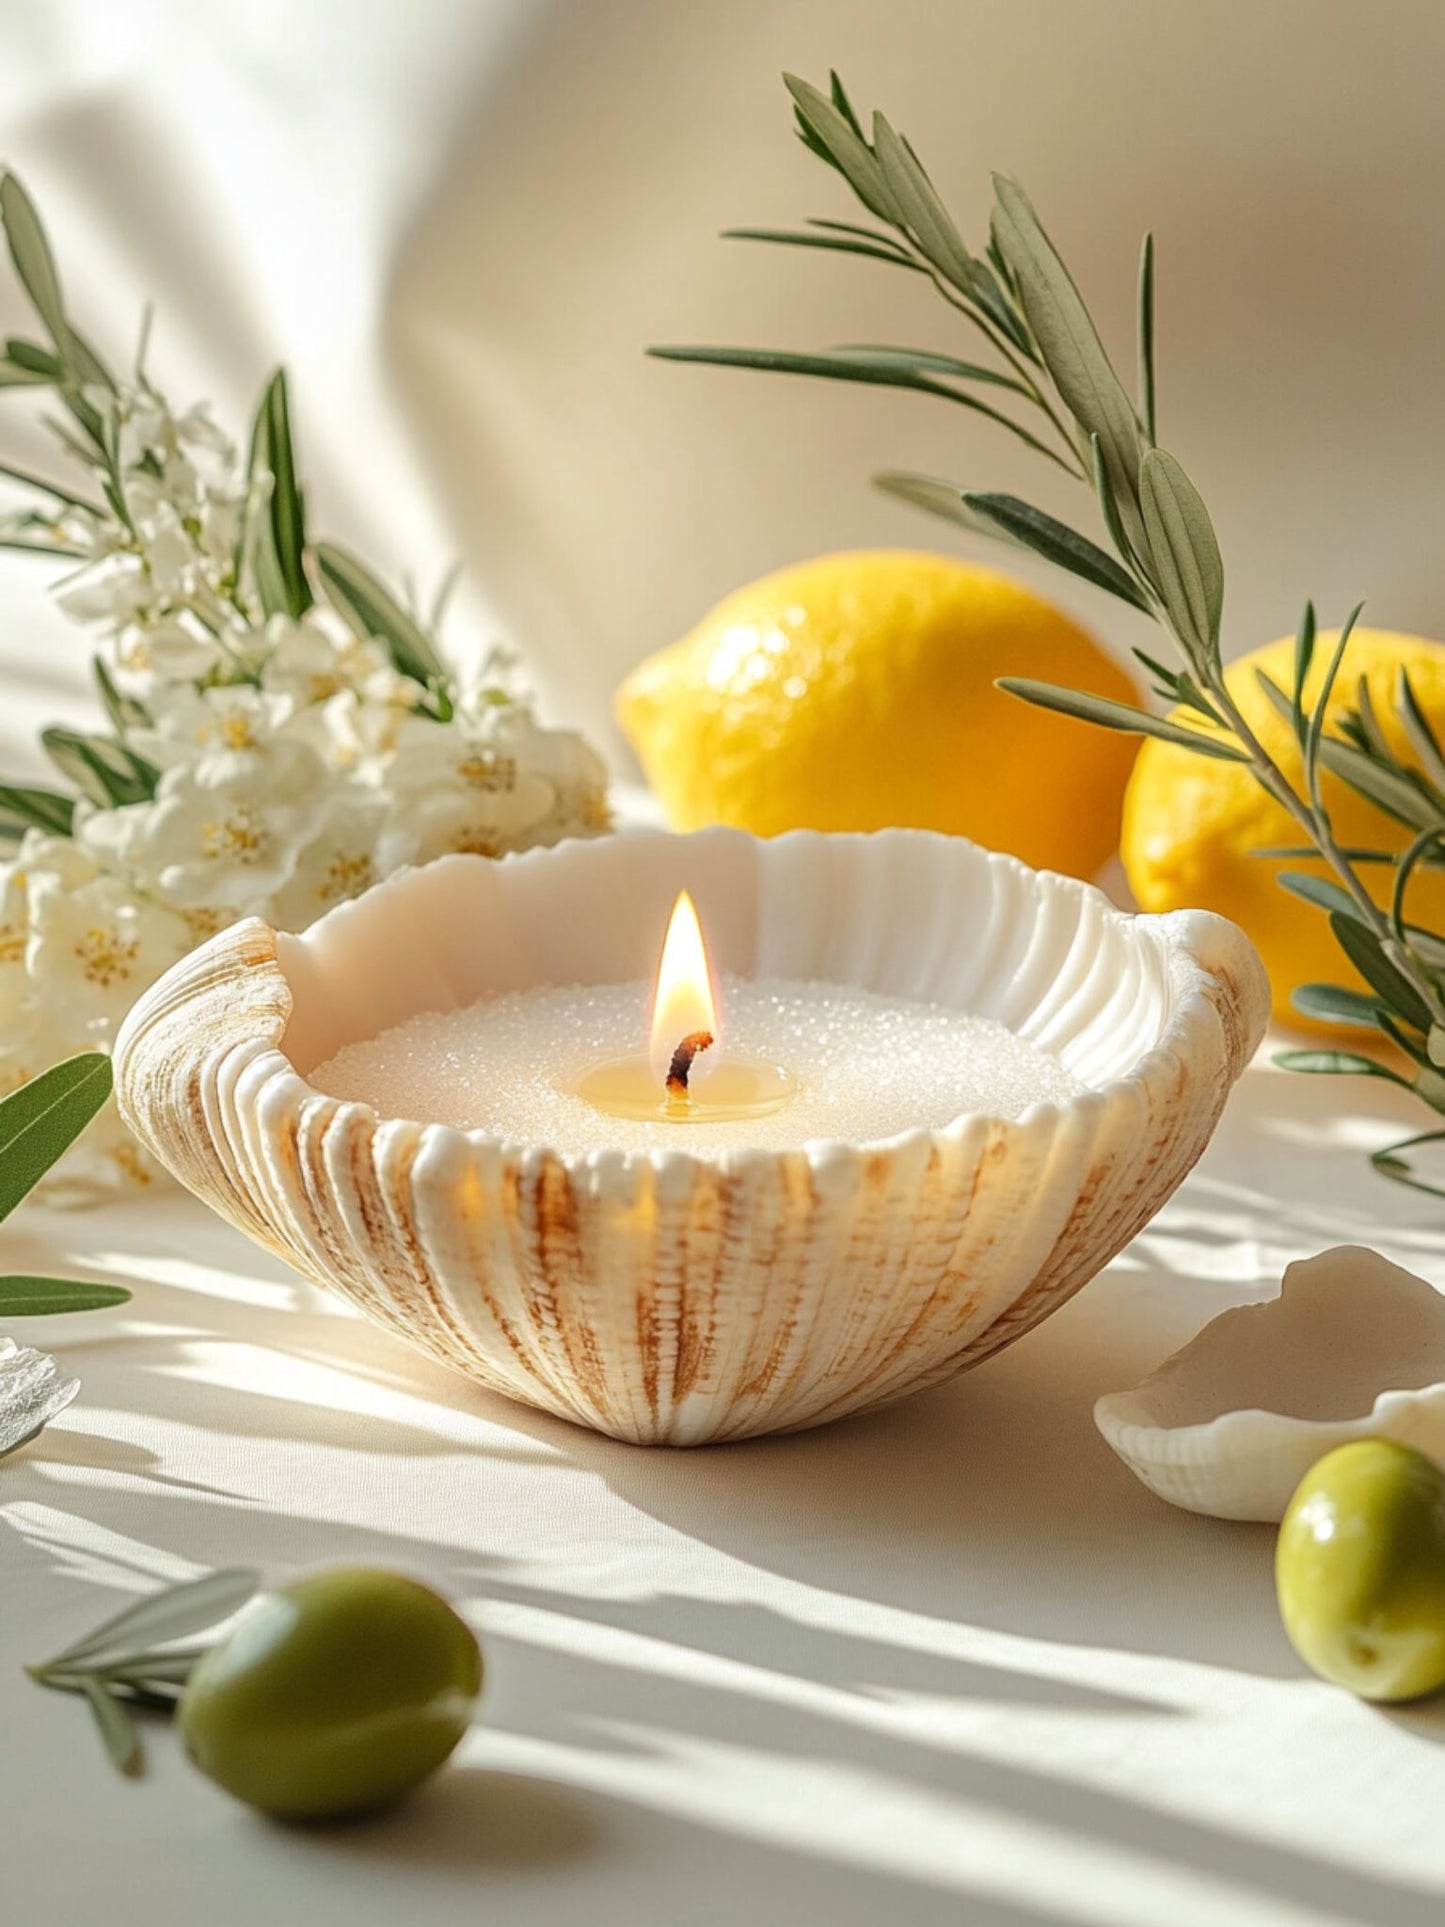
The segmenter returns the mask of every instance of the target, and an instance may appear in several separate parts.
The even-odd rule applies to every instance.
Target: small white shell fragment
[[[1149,1220],[1198,1158],[1263,1031],[1269,996],[1259,957],[1236,927],[1204,911],[1129,917],[1093,888],[946,836],[905,829],[858,836],[800,832],[765,840],[717,828],[689,836],[633,832],[492,861],[459,855],[395,877],[290,937],[252,918],[229,927],[175,967],[136,1004],[116,1044],[116,1089],[124,1118],[178,1179],[269,1250],[479,1384],[626,1441],[690,1445],[814,1425],[893,1400],[964,1370],[1029,1331],[1097,1273]],[[317,1090],[311,1074],[345,1047],[414,1018],[541,985],[608,985],[634,980],[682,887],[694,894],[716,968],[739,977],[839,984],[988,1017],[1059,1059],[1079,1093],[1005,1118],[972,1112],[884,1137],[763,1147],[566,1150],[544,1139],[518,1142],[415,1115],[392,1118]]]
[[[61,1411],[70,1404],[80,1390],[80,1380],[63,1375],[54,1356],[16,1344],[12,1339],[0,1336],[0,1459],[32,1439]]]
[[[1326,1452],[1353,1439],[1389,1436],[1445,1463],[1445,1297],[1430,1284],[1365,1247],[1339,1246],[1287,1267],[1278,1298],[1225,1311],[1132,1390],[1098,1399],[1095,1421],[1110,1446],[1148,1488],[1176,1507],[1221,1518],[1278,1522],[1303,1476]]]

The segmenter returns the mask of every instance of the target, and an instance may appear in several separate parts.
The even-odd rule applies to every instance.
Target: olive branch
[[[110,1096],[113,1071],[108,1057],[90,1050],[68,1059],[30,1080],[0,1100],[0,1223],[9,1216],[85,1129]],[[0,1275],[0,1316],[52,1315],[114,1306],[129,1301],[130,1291],[120,1286],[26,1275]]]
[[[910,143],[878,112],[865,128],[835,72],[828,93],[786,76],[802,144],[844,180],[873,221],[867,225],[811,218],[801,230],[733,229],[727,237],[852,254],[923,277],[981,339],[988,362],[894,346],[852,345],[811,353],[710,346],[654,347],[656,357],[881,385],[945,398],[1006,429],[1092,492],[1108,548],[1020,498],[902,471],[874,476],[880,490],[969,530],[1029,550],[1156,619],[1174,640],[1177,667],[1133,650],[1169,716],[1026,678],[1002,678],[999,686],[1032,703],[1108,729],[1158,738],[1199,754],[1247,766],[1256,782],[1300,825],[1301,845],[1256,853],[1281,859],[1323,858],[1334,878],[1284,869],[1278,883],[1327,914],[1337,943],[1368,989],[1313,982],[1295,990],[1293,1002],[1303,1015],[1372,1032],[1397,1047],[1407,1068],[1343,1049],[1289,1050],[1276,1060],[1294,1071],[1378,1077],[1412,1091],[1434,1112],[1445,1116],[1445,937],[1409,920],[1406,895],[1418,869],[1445,866],[1445,754],[1403,669],[1395,706],[1414,760],[1402,762],[1385,739],[1363,678],[1335,730],[1325,720],[1360,607],[1352,611],[1329,651],[1311,701],[1305,694],[1318,649],[1315,610],[1307,603],[1299,626],[1289,688],[1257,671],[1264,694],[1287,721],[1301,756],[1301,777],[1293,781],[1257,738],[1227,686],[1220,642],[1225,573],[1210,514],[1183,466],[1156,441],[1153,238],[1146,235],[1139,263],[1135,395],[1125,389],[1073,278],[1020,184],[997,174],[989,238],[982,254],[969,250]],[[1403,851],[1341,846],[1321,790],[1328,771],[1413,833]],[[1376,1152],[1371,1161],[1382,1174],[1440,1197],[1445,1188],[1424,1178],[1405,1154],[1445,1139],[1437,1127]],[[1367,865],[1394,870],[1388,904],[1378,904],[1360,875]]]

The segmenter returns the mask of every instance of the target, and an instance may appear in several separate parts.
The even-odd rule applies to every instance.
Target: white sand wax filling
[[[1067,1102],[1085,1089],[1056,1058],[995,1022],[948,1008],[819,983],[724,979],[720,987],[717,1053],[781,1064],[801,1081],[797,1097],[774,1115],[733,1121],[644,1121],[605,1115],[568,1088],[581,1072],[602,1059],[646,1053],[650,986],[644,983],[540,988],[412,1018],[372,1039],[348,1045],[308,1074],[312,1086],[335,1097],[369,1103],[381,1116],[447,1124],[561,1152],[682,1150],[705,1156],[744,1146],[780,1150],[818,1139],[862,1140],[889,1137],[913,1128],[938,1128],[970,1110],[1014,1118],[1035,1102]],[[693,1071],[693,1090],[705,1098],[708,1066],[700,1057]]]
[[[313,1089],[371,1105],[379,1116],[442,1124],[577,1156],[593,1150],[691,1150],[700,1156],[745,1147],[775,1151],[834,1136],[855,1143],[921,1127],[934,1129],[970,1110],[1014,1119],[1032,1104],[1066,1102],[1084,1088],[1057,1059],[987,1017],[835,985],[722,978],[717,1050],[782,1065],[801,1080],[797,1098],[768,1118],[682,1123],[612,1118],[567,1087],[598,1060],[645,1053],[650,985],[629,983],[522,990],[459,1009],[425,1013],[363,1043],[349,1044],[307,1076]],[[705,1097],[708,1061],[698,1058],[693,1091]]]

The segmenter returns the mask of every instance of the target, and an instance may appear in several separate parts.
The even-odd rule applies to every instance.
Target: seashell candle
[[[905,1395],[976,1363],[1031,1328],[1103,1266],[1165,1201],[1199,1154],[1262,1031],[1268,996],[1258,957],[1235,927],[1203,911],[1130,918],[1090,887],[926,831],[754,838],[719,829],[684,837],[644,831],[500,861],[455,856],[389,881],[292,938],[252,920],[232,926],[173,969],[135,1008],[116,1047],[117,1090],[126,1120],[184,1184],[303,1272],[485,1386],[626,1440],[684,1445],[811,1425]],[[681,891],[693,894],[712,955],[688,1003],[659,987],[649,1039],[645,967]],[[599,1073],[631,1060],[622,1086]]]

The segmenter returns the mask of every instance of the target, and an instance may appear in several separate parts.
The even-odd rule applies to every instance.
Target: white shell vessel
[[[1103,1397],[1094,1408],[1100,1432],[1146,1486],[1176,1507],[1229,1519],[1279,1521],[1304,1474],[1332,1448],[1362,1437],[1393,1437],[1445,1463],[1445,1299],[1431,1285],[1368,1249],[1343,1245],[1287,1268],[1279,1298],[1226,1311],[1132,1391]]]
[[[769,841],[716,829],[685,837],[641,831],[496,861],[454,856],[386,882],[294,938],[251,919],[230,927],[175,967],[136,1006],[116,1046],[117,1090],[125,1119],[178,1179],[255,1239],[420,1347],[491,1389],[625,1440],[686,1445],[812,1425],[897,1398],[973,1365],[1029,1330],[1094,1275],[1153,1215],[1197,1159],[1264,1028],[1268,992],[1257,954],[1233,925],[1203,911],[1130,918],[1093,888],[934,833],[793,834]],[[1064,1106],[1036,1105],[1014,1121],[973,1115],[883,1141],[693,1155],[686,1150],[570,1157],[436,1124],[390,1119],[316,1091],[306,1076],[341,1048],[416,1015],[539,984],[626,982],[683,886],[694,894],[717,966],[736,975],[831,981],[992,1016],[1057,1055],[1090,1089]]]

